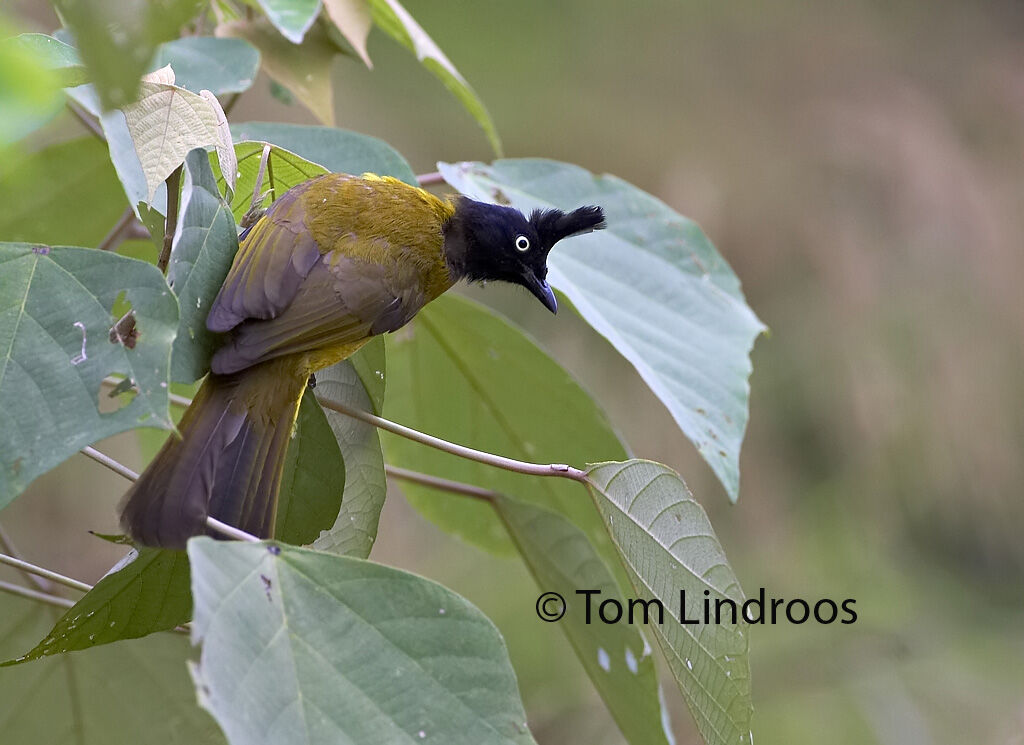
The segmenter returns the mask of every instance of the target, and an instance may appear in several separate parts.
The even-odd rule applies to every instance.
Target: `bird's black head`
[[[552,312],[556,312],[557,304],[554,294],[546,280],[548,252],[559,240],[603,228],[605,224],[602,208],[588,205],[566,213],[557,209],[534,211],[528,218],[517,209],[475,201],[465,197],[458,197],[454,214],[445,227],[444,251],[455,279],[464,278],[470,281],[498,280],[518,284],[529,290]]]

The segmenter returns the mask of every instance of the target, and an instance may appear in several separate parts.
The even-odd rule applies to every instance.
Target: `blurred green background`
[[[524,325],[601,400],[634,453],[677,467],[710,515],[746,591],[788,598],[856,598],[855,625],[755,627],[751,644],[757,742],[1024,744],[1024,299],[1019,280],[1024,274],[1024,7],[1018,2],[830,1],[745,4],[678,1],[407,0],[406,6],[476,88],[493,115],[509,156],[547,156],[623,176],[699,222],[740,276],[749,303],[772,330],[754,349],[750,427],[742,458],[743,486],[735,507],[654,397],[602,339],[567,312],[553,319],[524,296],[492,286],[472,293]],[[437,578],[473,600],[500,625],[509,643],[533,729],[540,743],[617,743],[622,741],[559,630],[533,616],[537,591],[519,562],[491,558],[448,538],[416,515],[395,491],[386,508],[373,558]],[[472,120],[406,52],[374,31],[369,48],[376,69],[342,58],[333,67],[338,125],[387,139],[422,173],[439,160],[490,159],[486,141]],[[84,533],[84,527],[112,532],[123,481],[82,458],[42,478],[1,517],[29,559],[95,582],[120,553]],[[231,119],[314,122],[306,110],[274,100],[263,78],[237,105]],[[45,4],[18,0],[3,9],[16,29],[51,31],[56,22]],[[699,742],[671,681],[665,680],[679,743]],[[82,134],[78,124],[63,114],[34,145]],[[125,435],[103,447],[138,467],[135,438]],[[111,205],[111,226],[124,205]]]

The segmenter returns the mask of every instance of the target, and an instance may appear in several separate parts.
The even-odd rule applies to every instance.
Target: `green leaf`
[[[27,654],[2,664],[6,665],[39,659],[44,656],[85,649],[125,639],[139,638],[154,632],[172,629],[187,622],[191,618],[192,603],[189,584],[189,564],[186,552],[147,548],[134,549],[58,620],[48,634]]]
[[[284,37],[294,44],[301,44],[306,33],[315,20],[320,10],[321,0],[258,0],[267,17]]]
[[[140,219],[157,239],[162,243],[163,217],[166,211],[166,187],[162,182],[150,200],[145,175],[124,116],[120,111],[101,112],[98,95],[91,84],[66,90],[66,94],[91,114],[98,117],[109,150],[110,160],[113,164],[129,204]]]
[[[157,189],[177,167],[183,163],[187,154],[195,148],[216,147],[222,173],[226,174],[228,187],[233,190],[236,169],[233,146],[224,113],[213,94],[198,95],[175,85],[173,72],[168,66],[146,77],[140,88],[140,96],[138,101],[124,108],[124,116],[145,176],[147,188],[147,202],[151,203]]]
[[[49,657],[21,666],[0,669],[0,714],[4,743],[99,745],[136,745],[143,742],[165,745],[221,745],[225,742],[212,719],[195,704],[195,693],[184,664],[190,653],[187,638],[174,634],[161,634],[72,654]],[[0,659],[18,654],[41,637],[61,613],[56,609],[9,595],[0,595]]]
[[[38,33],[0,41],[0,111],[4,112],[0,118],[0,148],[21,139],[45,125],[55,117],[62,107],[62,98],[60,90],[62,72],[52,66],[59,63],[47,57],[47,50],[39,48]],[[0,18],[0,37],[7,34]]]
[[[447,182],[473,198],[511,204],[523,210],[556,207],[568,210],[589,203],[605,207],[608,229],[562,243],[551,252],[549,281],[570,299],[579,314],[630,361],[712,468],[734,502],[739,494],[739,452],[748,418],[750,351],[755,339],[765,328],[746,304],[736,276],[697,226],[658,200],[612,175],[596,176],[579,167],[547,160],[528,159],[497,161],[491,166],[479,163],[438,164]]]
[[[334,526],[319,537],[312,546],[316,549],[361,558],[368,557],[376,537],[380,514],[386,495],[386,480],[379,436],[376,427],[326,409],[327,420],[341,450],[346,472],[344,497]],[[375,338],[351,358],[316,373],[318,395],[362,410],[379,412],[383,401],[385,382],[385,348],[383,338]]]
[[[0,242],[0,412],[0,509],[23,490],[33,479],[98,439],[140,426],[172,429],[167,386],[170,350],[177,323],[177,305],[160,272],[151,264],[89,249]],[[101,380],[112,373],[129,376],[139,388],[137,396],[117,411],[100,412]],[[113,305],[122,291],[135,312],[139,336],[133,349],[109,340],[109,331],[117,319],[112,314]]]
[[[243,39],[189,36],[168,42],[159,47],[150,68],[157,69],[169,64],[174,71],[177,84],[196,93],[206,89],[217,95],[243,92],[251,87],[259,71],[260,57],[258,50]]]
[[[172,380],[191,383],[208,372],[210,358],[222,340],[206,328],[206,317],[229,269],[238,247],[236,223],[228,207],[222,199],[206,152],[197,148],[186,157],[185,180],[182,195],[182,211],[177,226],[167,275],[169,283],[179,299],[180,315],[177,335],[174,342],[171,373]]]
[[[634,460],[623,463],[602,463],[588,469],[593,494],[618,549],[624,560],[637,597],[647,601],[657,599],[664,605],[666,622],[650,626],[662,649],[705,741],[710,745],[750,743],[752,713],[747,624],[731,622],[727,612],[720,623],[683,624],[680,615],[680,591],[686,591],[686,620],[702,619],[706,590],[712,610],[717,600],[727,598],[740,607],[745,597],[703,509],[692,497],[682,479],[668,467],[648,461]]]
[[[63,87],[81,85],[88,81],[87,72],[75,48],[46,34],[34,33],[25,33],[0,43],[4,45],[10,44],[26,55],[36,64],[54,73],[58,84]]]
[[[49,146],[29,155],[8,154],[0,173],[0,236],[11,241],[37,242],[48,245],[59,245],[75,242],[96,247],[116,222],[127,205],[123,197],[117,175],[111,165],[105,145],[91,136]]]
[[[437,584],[409,573],[356,559],[271,544],[226,543],[199,537],[189,542],[195,605],[194,639],[202,642],[201,659],[194,673],[202,704],[217,719],[231,743],[250,745],[286,741],[297,744],[334,743],[438,742],[446,745],[532,742],[503,640],[493,624],[466,600]]]
[[[479,304],[448,294],[432,302],[417,315],[407,329],[390,338],[387,418],[460,444],[526,461],[582,465],[595,459],[625,458],[625,452],[599,407],[567,373],[520,330]],[[485,487],[552,509],[580,528],[612,567],[618,561],[600,517],[578,484],[565,479],[531,477],[498,469],[461,458],[384,433],[386,460],[395,465]],[[511,554],[512,548],[501,524],[488,506],[475,500],[458,499],[412,483],[402,487],[416,508],[442,528],[489,550]]]
[[[54,4],[74,35],[77,47],[95,84],[105,110],[123,107],[135,100],[141,79],[159,43],[178,37],[181,26],[194,17],[203,4],[200,0],[166,0],[162,2],[149,2],[145,0],[55,0]]]
[[[666,745],[674,741],[667,729],[667,712],[662,711],[659,682],[650,649],[636,625],[628,623],[606,624],[600,622],[586,623],[586,596],[577,595],[577,590],[596,590],[600,594],[590,596],[594,605],[610,598],[627,607],[611,573],[583,533],[557,513],[502,496],[496,496],[493,503],[541,590],[560,594],[565,602],[565,615],[558,624],[566,634],[583,666],[627,740],[635,745]]]
[[[373,65],[369,57],[366,46],[368,35],[373,22],[367,0],[324,0],[324,7],[328,17],[335,27],[368,67],[372,69]]]
[[[285,87],[325,125],[334,125],[333,89],[331,83],[331,65],[338,52],[323,29],[318,25],[309,29],[303,44],[299,46],[282,37],[266,19],[258,18],[251,21],[235,21],[219,25],[216,30],[216,35],[243,38],[260,50],[263,68],[276,81]]]
[[[281,196],[290,188],[309,179],[327,172],[322,166],[310,162],[287,150],[275,146],[270,149],[267,168],[264,174],[260,194],[269,191],[268,203]],[[231,204],[231,209],[236,222],[240,222],[251,205],[253,189],[257,179],[264,143],[258,142],[240,142],[233,147],[237,161],[237,176],[236,185]],[[215,163],[212,163],[219,187],[224,185],[223,176]]]
[[[281,483],[275,527],[275,536],[281,541],[292,544],[305,544],[313,542],[322,530],[333,524],[338,517],[343,493],[346,487],[346,464],[331,428],[312,391],[307,388],[302,399],[294,432],[288,448]]]
[[[409,163],[393,148],[383,140],[355,132],[329,127],[263,122],[249,122],[231,126],[231,132],[236,142],[247,140],[268,142],[295,153],[309,161],[321,165],[329,171],[359,175],[365,172],[371,172],[383,176],[392,176],[414,185],[418,184]]]
[[[496,155],[502,156],[502,145],[490,115],[482,102],[468,83],[435,43],[397,0],[368,0],[375,23],[399,43],[414,53],[421,62],[461,103],[483,129]]]

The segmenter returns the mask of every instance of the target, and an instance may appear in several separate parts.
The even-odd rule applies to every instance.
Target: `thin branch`
[[[24,560],[22,555],[1,525],[0,528],[0,547],[10,555],[16,558]],[[21,570],[24,577],[35,584],[42,591],[47,592],[53,589],[52,583],[25,570]]]
[[[385,464],[385,473],[390,477],[478,499],[491,503],[502,497],[500,493],[470,484],[446,479],[415,471]]]
[[[205,519],[207,527],[226,536],[237,540],[249,542],[260,542],[259,538],[255,536],[209,516]]]
[[[425,186],[430,185],[444,183],[443,175],[438,171],[417,175],[417,180],[421,186]]]
[[[82,592],[87,592],[92,589],[92,586],[65,576],[47,569],[34,565],[24,560],[0,553],[0,563],[6,564],[33,575],[37,575]]]
[[[182,170],[181,164],[166,178],[167,196],[167,210],[165,222],[165,229],[162,248],[157,265],[161,272],[165,274],[169,263],[178,215],[180,181]]]
[[[582,471],[566,464],[538,464],[521,461],[481,451],[460,445],[435,437],[387,420],[365,411],[349,407],[333,400],[317,396],[317,400],[325,407],[427,446],[494,467],[534,476],[569,478],[583,483],[587,482],[586,474]]]
[[[110,457],[98,451],[89,445],[81,450],[83,454],[122,476],[130,480],[134,481],[138,479],[138,474]]]
[[[80,452],[122,476],[133,481],[138,480],[138,474],[115,460],[87,445]],[[259,538],[207,515],[206,522],[207,527],[214,531],[235,539],[250,542],[260,542]]]
[[[68,101],[67,105],[70,111],[80,122],[84,126],[94,135],[102,141],[107,141],[101,127],[80,105],[72,101]]]
[[[241,92],[232,94],[228,99],[226,103],[222,105],[225,116],[228,116],[233,109],[237,103],[241,96]]]
[[[74,602],[68,599],[9,583],[0,581],[0,592],[5,592],[9,594],[16,595],[65,608],[70,608],[74,606]]]
[[[132,208],[128,206],[117,222],[100,243],[97,248],[100,250],[112,250],[124,240],[126,236],[125,234],[128,227],[135,218]]]

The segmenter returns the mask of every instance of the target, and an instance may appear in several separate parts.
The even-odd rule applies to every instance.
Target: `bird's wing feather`
[[[290,190],[273,204],[267,212],[245,235],[228,273],[207,317],[207,327],[213,332],[227,332],[249,318],[265,319],[274,318],[291,303],[304,280],[320,258],[320,248],[305,224],[305,209],[301,198],[304,192],[321,179],[313,179]]]
[[[359,341],[373,335],[397,329],[406,323],[426,302],[423,286],[413,267],[387,266],[345,255],[337,251],[326,254],[313,266],[290,304],[275,318],[246,320],[236,326],[228,343],[217,352],[212,361],[213,372],[228,374],[282,355],[325,350]]]

